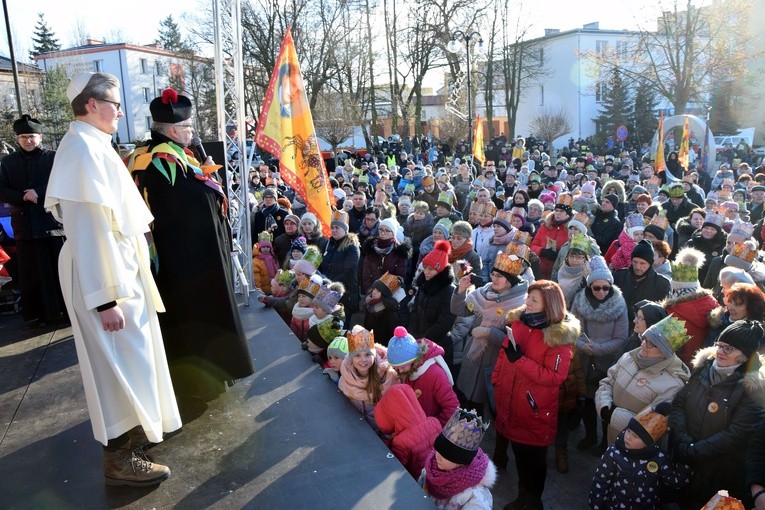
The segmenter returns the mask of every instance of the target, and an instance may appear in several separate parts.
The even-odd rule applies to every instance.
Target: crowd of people
[[[333,217],[327,238],[317,219],[265,163],[251,170],[248,184],[253,208],[253,266],[260,301],[278,311],[311,356],[386,442],[400,461],[442,508],[492,508],[491,486],[508,465],[511,447],[518,476],[518,497],[504,508],[542,508],[549,447],[553,446],[555,470],[569,472],[569,434],[583,425],[583,436],[572,448],[601,457],[588,495],[592,508],[656,508],[667,505],[699,509],[722,489],[751,507],[764,508],[761,443],[765,434],[765,373],[759,353],[765,353],[765,264],[761,255],[765,170],[734,159],[712,171],[673,164],[657,172],[650,155],[584,153],[555,159],[517,139],[507,158],[473,165],[458,158],[443,158],[432,165],[396,149],[374,157],[348,159],[330,175]],[[489,421],[497,432],[490,460],[478,446]]]

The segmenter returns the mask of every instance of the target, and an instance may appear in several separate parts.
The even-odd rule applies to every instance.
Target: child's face
[[[305,308],[305,307],[309,307],[311,304],[311,297],[305,294],[300,293],[302,294],[298,294],[297,301],[298,305]]]
[[[412,370],[412,363],[407,363],[407,364],[394,367],[395,371],[400,375],[404,376],[409,374]]]
[[[271,248],[267,246],[264,246],[260,248],[261,253],[264,254],[270,254],[271,250]]]
[[[584,191],[580,193],[583,198],[590,199],[594,196],[593,195],[591,192],[587,191]]]
[[[373,288],[370,295],[371,295],[371,298],[375,300],[378,300],[382,298],[382,296],[379,290],[375,288]]]
[[[644,231],[640,230],[636,231],[632,234],[632,236],[633,240],[637,243],[641,241],[644,237]]]
[[[510,221],[512,226],[519,229],[523,226],[523,220],[519,217],[517,215],[513,215]]]
[[[646,445],[642,439],[630,429],[626,429],[624,438],[625,448],[632,450],[637,450],[642,449],[646,447]]]
[[[333,356],[329,356],[328,359],[329,364],[333,371],[340,372],[340,368],[343,360],[344,359],[339,357]]]
[[[317,319],[321,319],[325,318],[328,314],[327,313],[324,309],[319,306],[315,305],[311,305],[313,309],[314,315],[315,315]]]
[[[293,260],[299,260],[302,258],[303,254],[300,250],[294,249],[296,250],[292,250],[291,255],[291,256]]]
[[[359,375],[363,377],[367,375],[374,362],[375,358],[375,354],[371,351],[365,351],[354,354],[352,360],[352,365]]]
[[[273,282],[272,280],[272,293],[277,294],[283,294],[287,293],[287,287],[282,284],[274,280]]]
[[[436,452],[436,456],[437,466],[440,470],[445,471],[450,471],[455,469],[461,466],[461,465],[450,461],[445,458],[438,452]]]

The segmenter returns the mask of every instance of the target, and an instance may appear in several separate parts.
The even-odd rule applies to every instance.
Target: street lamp
[[[455,54],[458,53],[463,42],[466,50],[467,62],[466,74],[467,82],[468,127],[468,150],[472,153],[472,139],[473,119],[471,95],[472,94],[471,79],[471,61],[470,42],[474,37],[478,37],[478,52],[481,53],[483,49],[483,41],[481,36],[477,31],[466,34],[458,29],[453,33],[451,38],[446,47],[448,51]]]

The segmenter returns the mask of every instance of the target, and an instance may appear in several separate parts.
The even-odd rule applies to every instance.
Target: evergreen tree
[[[634,112],[633,124],[635,137],[633,139],[638,146],[651,141],[654,134],[658,126],[658,119],[656,112],[657,100],[655,90],[648,82],[641,80],[638,84],[635,95]]]
[[[172,15],[167,15],[169,16],[160,22],[159,33],[159,37],[156,42],[160,44],[165,49],[169,51],[180,52],[188,52],[189,50],[188,45],[184,43],[182,35],[179,26],[173,19]]]
[[[29,55],[31,60],[34,60],[34,57],[41,54],[54,51],[59,51],[61,46],[53,31],[51,31],[46,22],[43,13],[38,13],[38,20],[32,37],[33,47]]]
[[[598,127],[598,132],[596,136],[600,145],[611,135],[616,142],[616,128],[621,125],[629,126],[633,110],[631,96],[626,84],[618,68],[613,70],[609,78],[602,102],[598,117],[593,119]]]
[[[69,83],[69,78],[64,67],[57,67],[47,72],[44,81],[42,95],[42,108],[40,119],[44,126],[49,146],[56,147],[67,130],[69,123],[74,119],[69,101],[66,95],[66,90]]]

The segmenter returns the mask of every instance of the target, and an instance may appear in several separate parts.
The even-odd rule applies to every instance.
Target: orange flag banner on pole
[[[475,159],[480,161],[482,165],[485,164],[486,160],[484,151],[483,128],[483,120],[478,116],[477,116],[474,128],[472,154]]]
[[[656,173],[666,170],[666,165],[664,151],[664,145],[663,112],[664,111],[660,112],[660,117],[658,127],[658,142],[656,152],[654,159],[655,163],[655,169]]]
[[[316,215],[322,227],[322,232],[329,238],[332,210],[326,169],[322,158],[291,32],[291,28],[288,28],[281,45],[280,51],[270,80],[260,115],[255,138],[257,144],[278,159],[281,177],[299,195],[306,205],[308,210]]]
[[[686,115],[683,129],[682,138],[678,154],[678,160],[680,164],[684,169],[688,170],[689,160],[690,155],[689,152],[690,131],[689,124],[689,117]],[[682,176],[676,176],[681,178]]]

